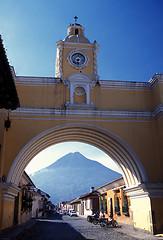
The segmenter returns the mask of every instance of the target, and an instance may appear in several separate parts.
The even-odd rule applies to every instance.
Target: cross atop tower
[[[78,18],[76,15],[74,18],[75,20],[75,24],[77,22]]]

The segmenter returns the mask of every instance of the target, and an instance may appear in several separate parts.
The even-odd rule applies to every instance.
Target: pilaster
[[[15,198],[20,190],[20,188],[13,184],[8,183],[0,182],[0,186],[1,196],[0,203],[2,207],[1,209],[0,216],[1,221],[0,224],[0,230],[2,230],[10,227],[13,226],[14,212]]]
[[[139,185],[138,186],[126,188],[125,191],[130,198],[133,221],[133,225],[134,227],[139,229],[144,230],[152,234],[154,234],[162,232],[163,230],[162,221],[163,223],[163,207],[162,209],[163,201],[163,183],[143,183]]]

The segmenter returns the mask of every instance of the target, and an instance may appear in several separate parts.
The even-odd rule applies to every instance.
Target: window
[[[91,200],[90,199],[86,199],[85,202],[85,206],[86,210],[90,210],[91,206]]]
[[[125,216],[129,216],[129,209],[127,196],[124,196],[124,205],[122,207],[122,211]]]
[[[105,199],[105,195],[104,193],[101,197],[100,195],[100,211],[104,213],[107,213],[107,200]]]
[[[116,197],[116,202],[115,209],[115,213],[118,215],[120,215],[120,210],[119,197]]]
[[[85,94],[85,89],[82,87],[76,87],[74,92],[76,93],[74,94],[81,95]]]
[[[78,29],[75,29],[75,35],[78,35]]]
[[[112,198],[110,198],[110,216],[113,217],[113,205]]]
[[[21,211],[23,211],[23,212],[27,210],[30,210],[31,212],[33,199],[33,194],[26,188],[24,187],[22,190],[22,200]]]

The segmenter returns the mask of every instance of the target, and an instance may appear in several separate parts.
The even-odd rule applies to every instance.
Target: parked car
[[[75,210],[71,210],[73,211],[70,211],[70,215],[71,217],[76,216],[77,218],[77,214]]]
[[[62,210],[62,214],[66,215],[67,214],[67,210]]]
[[[69,215],[69,210],[67,210],[66,215]]]
[[[70,215],[70,212],[74,210],[75,209],[71,209],[67,211],[67,215]]]

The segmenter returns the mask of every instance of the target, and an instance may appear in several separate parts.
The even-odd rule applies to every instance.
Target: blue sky
[[[70,152],[79,152],[87,158],[91,160],[94,160],[115,171],[122,173],[118,165],[106,154],[102,151],[90,145],[84,143],[74,142],[69,142],[67,143],[60,143],[52,146],[46,149],[41,152],[30,162],[25,170],[28,174],[31,174],[37,171],[50,165],[57,160]]]
[[[54,76],[55,70],[54,66],[56,51],[56,41],[66,38],[68,25],[74,22],[73,18],[76,14],[79,18],[78,22],[85,27],[85,35],[92,43],[95,39],[100,46],[98,56],[98,70],[101,80],[116,80],[147,81],[156,73],[162,73],[163,39],[163,0],[84,0],[80,1],[72,0],[13,0],[0,0],[0,33],[2,36],[10,64],[14,66],[17,75],[28,76]]]

